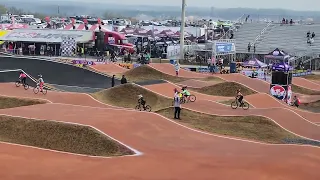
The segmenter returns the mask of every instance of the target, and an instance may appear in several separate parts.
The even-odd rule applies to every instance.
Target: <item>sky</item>
[[[186,0],[188,6],[209,7],[213,6],[220,8],[235,8],[239,7],[246,8],[276,8],[296,10],[307,11],[320,11],[320,0],[298,0],[294,1],[290,0]],[[130,5],[135,3],[138,4],[151,5],[174,6],[181,6],[182,0],[90,0],[90,2],[101,2],[121,4],[125,4]],[[88,0],[63,0],[66,1],[88,2]],[[55,1],[53,0],[38,0],[41,1]]]

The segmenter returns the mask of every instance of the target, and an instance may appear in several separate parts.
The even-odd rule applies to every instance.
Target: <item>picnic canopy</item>
[[[266,64],[255,58],[254,58],[252,59],[251,59],[247,61],[246,61],[241,65],[245,67],[249,67],[262,68],[267,67],[267,64]]]
[[[265,58],[280,60],[284,60],[290,57],[291,56],[287,53],[283,51],[278,48],[276,48],[276,49],[266,55]]]

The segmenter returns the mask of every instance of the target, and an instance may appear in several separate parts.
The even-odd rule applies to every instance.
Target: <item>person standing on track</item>
[[[115,75],[113,75],[111,81],[111,86],[114,87],[115,85]]]
[[[175,61],[175,66],[174,64],[176,75],[177,76],[179,76],[180,65],[179,65],[178,61]]]
[[[21,70],[19,78],[21,82],[24,86],[26,85],[26,81],[27,75],[23,72]]]
[[[174,108],[175,110],[174,115],[174,119],[178,119],[180,120],[181,104],[179,94],[175,88],[176,93],[175,91],[174,102]]]

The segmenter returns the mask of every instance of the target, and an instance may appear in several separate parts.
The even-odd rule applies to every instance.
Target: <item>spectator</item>
[[[180,76],[179,75],[180,66],[178,61],[175,61],[175,65],[174,66],[176,74],[176,76]]]
[[[288,24],[288,19],[286,19],[286,24]]]
[[[251,47],[251,43],[249,41],[248,46],[248,52],[250,52]]]
[[[307,33],[307,38],[309,38],[311,33],[310,32],[309,30]]]
[[[293,20],[291,18],[290,23],[291,26],[293,24]]]
[[[256,45],[254,43],[254,53],[256,53]]]
[[[174,115],[174,119],[180,119],[181,106],[180,102],[180,98],[178,93],[176,93],[174,97],[174,108],[175,110]]]
[[[313,32],[311,36],[312,40],[315,36],[315,33]]]
[[[115,85],[115,75],[113,75],[111,81],[111,86],[114,87]]]
[[[125,75],[123,75],[121,80],[121,84],[126,84],[127,82],[127,78],[126,80]]]
[[[285,18],[282,19],[282,24],[285,24]]]

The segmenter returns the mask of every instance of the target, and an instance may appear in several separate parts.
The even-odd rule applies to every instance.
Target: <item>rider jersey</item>
[[[26,78],[27,77],[26,74],[22,73],[23,74],[20,74],[19,78]]]
[[[190,92],[189,92],[186,90],[184,90],[183,93],[184,94],[188,96],[190,96]]]
[[[43,78],[39,78],[39,80],[37,80],[41,83],[45,83],[44,82]]]

